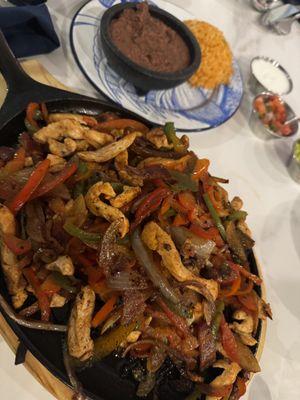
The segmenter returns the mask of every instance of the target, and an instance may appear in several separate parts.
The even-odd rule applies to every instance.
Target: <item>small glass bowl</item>
[[[294,121],[291,125],[292,129],[292,133],[290,135],[286,136],[280,134],[275,132],[269,128],[265,125],[264,125],[259,116],[258,112],[255,110],[254,105],[256,99],[261,96],[266,98],[270,97],[275,95],[269,92],[262,92],[254,98],[252,105],[252,111],[249,122],[250,127],[254,134],[260,137],[265,138],[272,137],[284,139],[288,139],[292,136],[296,135],[298,131],[299,125],[299,121]],[[287,120],[290,120],[296,116],[296,115],[290,106],[279,96],[278,96],[280,100],[284,105],[286,109],[287,113]]]
[[[255,9],[260,12],[265,12],[277,5],[278,1],[279,0],[252,0],[252,4]]]
[[[290,93],[293,89],[293,82],[290,76],[286,70],[276,61],[271,58],[262,56],[258,56],[254,58],[251,61],[250,67],[251,71],[249,82],[249,86],[251,91],[254,95],[256,95],[262,92],[271,92],[271,88],[267,87],[264,86],[259,80],[256,76],[253,71],[253,63],[257,60],[263,60],[268,62],[274,66],[282,71],[286,77],[289,84],[289,86],[288,90],[282,93],[277,93],[275,94],[282,95],[286,95]]]

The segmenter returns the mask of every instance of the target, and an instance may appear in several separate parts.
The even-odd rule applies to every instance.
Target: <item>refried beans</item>
[[[132,61],[143,67],[153,71],[167,73],[179,71],[187,67],[190,63],[190,54],[187,45],[179,34],[160,20],[150,15],[148,3],[144,2],[137,5],[134,9],[125,9],[118,18],[112,20],[109,28],[112,41],[119,50]]]

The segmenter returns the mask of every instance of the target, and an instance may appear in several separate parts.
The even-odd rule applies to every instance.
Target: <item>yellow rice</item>
[[[232,53],[228,44],[222,32],[211,24],[202,21],[194,20],[184,21],[196,38],[201,48],[202,54],[202,58],[200,66],[194,75],[189,79],[190,85],[197,87],[203,87],[209,89],[213,89],[222,84],[228,84],[233,73],[232,64]]]

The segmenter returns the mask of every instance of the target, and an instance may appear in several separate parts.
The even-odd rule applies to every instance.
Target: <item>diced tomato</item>
[[[292,128],[290,124],[286,125],[284,125],[282,126],[280,131],[283,136],[289,136],[292,132]]]
[[[257,112],[258,112],[260,116],[264,116],[266,113],[267,112],[266,107],[264,103],[260,101],[259,102],[255,101],[254,103],[254,107]]]
[[[49,321],[51,312],[50,307],[50,303],[47,294],[41,289],[41,285],[36,273],[32,267],[30,267],[23,270],[23,273],[29,283],[32,287],[38,300],[39,306],[41,313],[41,320],[44,321]]]
[[[260,96],[256,98],[254,102],[254,107],[256,110],[263,105],[264,105],[264,101],[262,96]]]

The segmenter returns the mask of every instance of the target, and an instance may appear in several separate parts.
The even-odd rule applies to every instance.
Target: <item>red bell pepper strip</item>
[[[161,187],[159,187],[149,194],[142,202],[138,208],[135,214],[135,220],[131,226],[131,230],[133,230],[147,217],[153,212],[159,208],[164,198],[165,198],[171,193],[169,189]]]
[[[224,349],[230,360],[239,363],[238,349],[235,338],[224,317],[224,315],[221,320],[220,328],[221,338],[221,342]]]
[[[185,207],[186,211],[193,211],[197,206],[196,200],[194,196],[191,192],[187,191],[183,191],[179,193],[178,194],[178,200],[180,204],[184,207]]]
[[[237,378],[237,379],[233,386],[233,388],[229,398],[229,400],[239,400],[246,392],[246,380],[242,378],[238,377]]]
[[[188,218],[187,218],[183,215],[179,213],[175,216],[175,217],[173,221],[172,225],[177,227],[180,226],[187,225],[189,222]]]
[[[166,183],[164,182],[162,178],[154,178],[156,179],[152,179],[152,183],[157,187],[162,187],[166,188],[168,187]]]
[[[25,254],[31,250],[31,242],[28,240],[23,240],[11,234],[7,233],[3,235],[3,240],[6,245],[13,253],[17,255],[21,255]]]
[[[83,273],[84,273],[88,276],[88,280],[89,284],[93,284],[100,281],[104,276],[104,274],[98,266],[97,268],[97,263],[94,263],[89,259],[85,256],[79,253],[76,257],[80,264],[84,267],[83,269]]]
[[[191,335],[190,331],[185,319],[176,314],[171,311],[164,301],[160,298],[159,299],[158,297],[157,302],[162,309],[173,325],[177,328],[179,332],[178,333],[182,338],[187,337]]]
[[[105,321],[109,315],[113,310],[116,303],[118,299],[118,296],[114,295],[101,307],[101,308],[95,315],[93,318],[92,323],[92,327],[94,328],[98,327],[101,323]]]
[[[225,290],[221,290],[219,294],[219,297],[223,298],[227,297],[231,297],[235,295],[240,287],[241,283],[241,277],[239,273],[229,289]]]
[[[99,122],[97,126],[97,130],[105,132],[110,132],[115,129],[120,130],[120,129],[131,128],[135,130],[136,131],[143,133],[147,133],[149,130],[147,126],[146,126],[142,123],[138,121],[130,119],[126,119],[122,118],[124,119],[116,119],[108,121],[103,122]]]
[[[45,103],[41,103],[40,106],[41,111],[43,119],[47,122],[48,121],[48,117],[49,115],[47,107]]]
[[[27,120],[30,124],[32,126],[36,129],[38,130],[39,128],[39,126],[37,122],[34,118],[35,115],[38,110],[40,110],[40,107],[38,103],[29,103],[26,110],[26,118]]]
[[[46,159],[41,162],[31,174],[26,184],[17,194],[11,201],[8,206],[13,213],[16,214],[30,198],[36,190],[45,176],[50,166],[50,160]]]
[[[236,294],[236,296],[241,296],[249,294],[253,290],[254,284],[252,280],[248,280],[248,284],[247,282],[246,286],[241,286],[241,287]]]
[[[251,273],[244,267],[238,264],[236,264],[230,261],[227,261],[228,265],[234,270],[244,276],[250,280],[251,280],[257,285],[261,285],[262,283],[262,279],[261,279],[257,276]]]
[[[40,288],[47,296],[51,296],[56,293],[58,293],[61,288],[53,278],[52,274],[50,274],[41,285]]]
[[[44,183],[42,182],[40,186],[37,189],[32,195],[30,199],[31,200],[38,197],[42,196],[49,192],[62,183],[64,183],[68,178],[74,174],[77,169],[77,165],[74,163],[72,164],[68,164],[61,172],[54,176],[52,180]]]
[[[208,228],[207,231],[199,226],[201,225],[193,224],[193,222],[189,230],[198,236],[204,239],[207,239],[215,241],[215,242],[218,247],[223,247],[224,243],[223,239],[222,239],[218,229],[215,227]]]
[[[30,267],[23,270],[23,273],[29,283],[32,287],[38,300],[39,307],[41,312],[41,320],[44,321],[48,322],[50,318],[50,312],[51,314],[50,306],[50,302],[48,297],[46,293],[41,289],[41,285],[39,280],[36,275],[35,272],[32,267]]]
[[[250,293],[238,296],[238,299],[242,305],[248,309],[248,310],[257,312],[258,307],[257,300],[257,299],[252,290]]]

